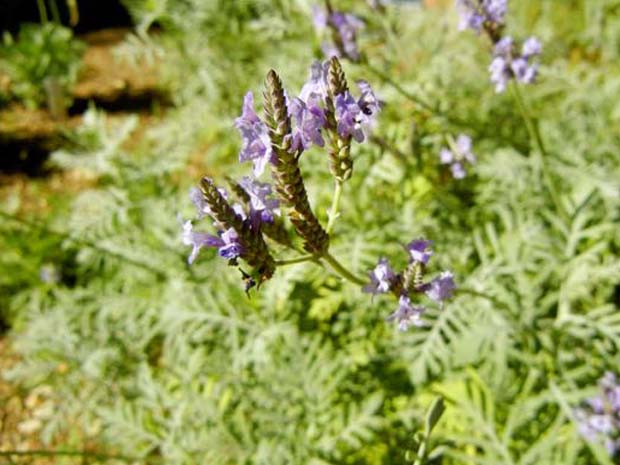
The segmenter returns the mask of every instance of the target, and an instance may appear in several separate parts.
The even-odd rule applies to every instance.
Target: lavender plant
[[[535,82],[538,70],[537,64],[533,62],[535,57],[541,53],[542,45],[536,37],[531,37],[524,41],[520,54],[512,38],[504,34],[505,18],[508,7],[508,0],[455,0],[460,16],[460,30],[471,29],[478,33],[484,32],[490,40],[493,46],[493,58],[489,67],[489,71],[497,93],[501,93],[505,91],[508,82],[514,79],[522,83],[530,84]]]
[[[239,162],[252,162],[254,178],[246,177],[237,185],[241,203],[231,203],[226,191],[216,187],[210,178],[202,178],[200,191],[193,189],[190,196],[197,210],[198,219],[208,215],[214,222],[218,235],[194,231],[192,221],[183,223],[183,242],[193,248],[188,260],[192,264],[202,247],[216,247],[218,254],[234,266],[239,266],[238,259],[245,261],[252,269],[248,272],[240,268],[242,275],[246,280],[246,291],[270,279],[278,267],[310,260],[320,265],[329,265],[333,271],[372,294],[392,292],[399,300],[399,307],[386,319],[396,321],[399,329],[406,330],[410,325],[420,326],[425,308],[412,302],[413,295],[424,295],[440,303],[451,297],[455,287],[452,273],[446,271],[433,280],[424,283],[424,272],[432,253],[431,242],[423,239],[414,240],[404,247],[409,256],[409,265],[397,275],[384,258],[370,274],[370,283],[354,274],[329,252],[330,234],[339,215],[339,205],[344,183],[351,177],[353,169],[352,142],[364,143],[380,110],[380,105],[370,85],[365,80],[357,83],[361,95],[357,99],[352,96],[340,61],[334,56],[328,61],[312,65],[310,77],[297,97],[289,98],[277,73],[272,70],[267,74],[264,96],[264,120],[254,111],[254,101],[252,92],[245,95],[241,116],[234,122],[242,137],[242,148],[239,154]],[[326,149],[329,169],[335,180],[335,191],[327,225],[323,227],[312,210],[299,164],[300,157],[313,145]],[[280,207],[292,225],[307,255],[277,260],[265,239],[271,239],[295,251],[294,243],[276,240],[287,235],[279,218]],[[272,184],[257,181],[269,166],[276,198],[272,197]],[[275,226],[281,232],[273,236]]]
[[[316,4],[313,8],[313,15],[314,25],[317,31],[321,34],[327,31],[331,37],[331,41],[322,43],[322,51],[327,58],[334,56],[341,58],[345,58],[355,62],[359,61],[361,57],[358,47],[357,40],[357,33],[365,27],[364,22],[353,14],[343,12],[334,9],[330,0],[326,0],[324,9]],[[378,8],[384,6],[379,4],[372,4],[371,8]]]

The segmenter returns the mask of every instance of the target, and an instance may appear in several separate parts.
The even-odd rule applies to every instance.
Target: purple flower
[[[374,124],[376,117],[380,110],[380,103],[369,83],[363,80],[358,80],[357,85],[361,92],[361,96],[358,100],[358,104],[362,112],[360,124],[364,127],[370,127]]]
[[[359,60],[359,54],[356,36],[358,31],[364,27],[364,23],[354,15],[334,11],[328,18],[329,24],[334,27],[338,34],[341,42],[343,55],[348,58],[354,61]]]
[[[396,321],[400,331],[406,331],[410,326],[414,326],[418,327],[425,325],[421,318],[426,309],[422,306],[414,307],[409,298],[405,295],[401,295],[399,299],[399,306],[397,310],[387,317],[387,321]]]
[[[341,57],[343,56],[357,62],[360,56],[357,44],[357,32],[365,26],[363,21],[353,15],[337,11],[329,13],[317,6],[312,8],[314,26],[320,33],[328,26],[332,29],[337,36],[336,44],[331,44],[323,43],[322,48],[324,53],[327,58],[334,56]]]
[[[429,283],[425,292],[429,298],[437,302],[441,302],[452,297],[454,291],[456,287],[452,272],[446,271]]]
[[[191,220],[189,220],[183,223],[182,241],[184,245],[191,245],[193,248],[191,253],[188,258],[188,263],[192,264],[196,258],[201,248],[205,246],[212,246],[214,237],[206,233],[198,232],[193,231],[193,226]]]
[[[502,57],[495,57],[492,61],[489,67],[490,76],[491,82],[495,83],[495,89],[496,93],[500,93],[504,92],[509,81],[512,76],[512,73],[510,67],[510,62]]]
[[[218,232],[219,237],[209,236],[209,242],[205,245],[218,248],[218,254],[222,257],[229,260],[239,258],[243,252],[243,248],[239,242],[239,237],[237,233],[233,228],[226,229],[228,230]]]
[[[387,259],[381,258],[374,270],[369,273],[371,283],[364,285],[363,292],[370,293],[374,295],[381,293],[388,293],[396,278],[395,274],[388,263]]]
[[[536,64],[531,63],[531,60],[540,53],[541,48],[541,44],[535,37],[531,37],[523,44],[521,56],[515,56],[513,40],[508,36],[498,41],[494,48],[494,58],[489,68],[491,76],[491,81],[495,84],[497,93],[502,93],[505,89],[510,79],[514,78],[518,81],[524,83],[529,84],[534,82],[537,76],[538,68]]]
[[[522,57],[526,58],[526,59],[540,54],[542,50],[542,45],[539,40],[535,37],[529,37],[524,43],[522,49]]]
[[[498,24],[503,24],[504,20],[507,10],[507,0],[484,0],[482,7],[486,14],[488,20],[493,23]]]
[[[235,126],[241,133],[243,145],[239,155],[240,162],[253,161],[254,176],[260,176],[268,162],[275,163],[275,156],[272,149],[267,126],[260,120],[254,110],[254,102],[252,92],[248,92],[245,96],[241,116],[235,120]]]
[[[434,252],[429,248],[432,244],[432,241],[421,239],[416,239],[411,242],[406,246],[406,250],[409,252],[410,256],[412,262],[417,262],[426,265]]]
[[[327,79],[329,64],[327,61],[323,63],[316,61],[311,65],[311,75],[308,81],[304,85],[301,90],[299,98],[308,105],[318,105],[324,102],[326,97],[328,94],[328,83]]]
[[[472,164],[476,162],[476,158],[472,151],[472,139],[468,136],[464,134],[460,134],[457,138],[456,143],[456,147],[458,154],[460,158],[465,160]]]
[[[335,114],[337,122],[337,130],[339,135],[344,138],[348,137],[352,137],[358,142],[363,142],[364,138],[364,134],[361,127],[361,117],[362,111],[357,102],[348,91],[344,93],[336,96],[335,107]]]
[[[507,0],[456,0],[456,4],[460,17],[459,30],[471,29],[480,32],[486,22],[492,27],[497,27],[503,24],[507,9]]]
[[[470,137],[461,133],[453,144],[453,150],[446,148],[441,148],[439,155],[441,164],[449,164],[452,174],[455,179],[461,179],[466,176],[465,163],[474,164],[476,160],[476,158],[472,151],[472,141]]]
[[[289,106],[291,113],[295,120],[296,124],[292,134],[292,142],[291,149],[293,152],[302,151],[308,149],[313,143],[318,146],[323,147],[325,143],[321,133],[326,124],[326,119],[324,111],[316,105],[313,104],[307,105],[302,99],[296,98],[291,101]]]
[[[376,116],[380,109],[380,104],[370,85],[365,81],[359,81],[358,86],[362,92],[360,98],[356,101],[348,91],[337,95],[335,101],[335,113],[337,124],[337,130],[339,135],[344,138],[351,136],[358,142],[363,142],[367,134],[375,124]]]
[[[442,148],[440,151],[440,162],[443,164],[451,164],[454,160],[454,155],[452,151],[446,148]]]
[[[261,222],[273,223],[275,215],[279,215],[279,201],[274,198],[269,198],[272,194],[272,188],[270,184],[259,182],[248,177],[244,177],[239,181],[239,185],[246,191],[250,198],[250,216],[253,228],[257,228]]]

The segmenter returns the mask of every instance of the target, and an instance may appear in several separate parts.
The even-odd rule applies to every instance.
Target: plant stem
[[[47,11],[44,0],[37,0],[37,6],[39,11],[40,19],[42,24],[47,24],[48,22],[48,18]]]
[[[531,139],[537,146],[540,153],[544,158],[548,155],[541,135],[537,123],[536,125],[528,110],[518,84],[513,79],[510,84],[513,94],[529,135]]]
[[[339,207],[342,194],[343,186],[343,181],[337,179],[335,182],[335,187],[333,195],[332,202],[330,209],[328,212],[328,223],[326,227],[326,231],[329,235],[333,228],[335,222],[339,215]]]
[[[537,123],[533,119],[526,105],[518,84],[513,80],[510,84],[512,92],[524,122],[530,138],[537,148],[537,160],[541,170],[544,181],[557,211],[565,218],[569,216],[565,210],[560,200],[558,190],[549,172],[547,164],[548,158],[548,154]]]
[[[322,257],[333,269],[335,271],[342,277],[353,283],[360,285],[363,285],[367,283],[367,280],[361,278],[356,276],[352,273],[344,266],[334,257],[327,251]]]
[[[374,67],[366,61],[364,65],[366,69],[377,76],[392,87],[399,93],[406,98],[420,107],[432,113],[437,114],[438,112],[434,107],[424,100],[408,91],[397,82],[395,81],[388,75],[382,71]]]
[[[311,254],[306,254],[308,255],[303,255],[298,257],[287,259],[276,259],[275,262],[276,266],[284,266],[296,264],[304,262],[316,260],[315,256]]]

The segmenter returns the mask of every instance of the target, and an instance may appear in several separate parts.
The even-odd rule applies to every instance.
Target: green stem
[[[61,23],[61,20],[57,4],[56,5],[56,0],[49,0],[50,9],[51,11],[52,17],[54,21],[55,22],[59,24]]]
[[[340,180],[336,180],[334,192],[330,209],[328,213],[328,223],[326,227],[326,231],[329,235],[332,230],[336,220],[339,215],[339,207],[343,189],[343,182]]]
[[[43,0],[37,0],[37,4],[41,21],[42,24],[47,24],[48,20],[47,10],[45,5],[45,1]]]
[[[513,94],[531,140],[535,143],[540,153],[544,158],[548,155],[541,135],[537,123],[536,125],[528,110],[518,84],[513,79],[510,84]]]
[[[275,262],[276,266],[285,266],[290,265],[316,260],[315,256],[311,254],[306,254],[308,255],[303,255],[298,257],[287,259],[276,259]]]
[[[367,70],[374,74],[386,83],[392,87],[399,93],[406,98],[420,107],[432,113],[437,114],[437,109],[421,98],[419,96],[415,95],[408,91],[397,82],[392,79],[389,75],[378,69],[374,67],[367,62],[364,63]]]
[[[356,276],[352,273],[344,266],[334,257],[327,251],[321,258],[325,260],[339,275],[351,282],[360,285],[365,285],[367,282],[367,280]]]
[[[510,83],[512,92],[528,132],[530,139],[535,145],[537,149],[535,152],[537,156],[537,160],[540,167],[545,184],[557,211],[566,218],[569,216],[561,203],[558,190],[549,172],[547,163],[548,159],[548,154],[541,134],[538,125],[531,116],[526,105],[518,84],[514,80]]]

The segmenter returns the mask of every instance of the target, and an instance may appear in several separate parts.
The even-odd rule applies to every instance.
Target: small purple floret
[[[374,295],[381,293],[385,293],[389,292],[396,278],[395,274],[388,263],[387,259],[381,258],[374,270],[369,273],[370,279],[370,283],[364,286],[363,292],[370,293]]]
[[[262,174],[268,162],[275,163],[275,156],[272,149],[267,126],[260,120],[254,110],[254,101],[252,92],[248,92],[245,96],[241,116],[235,120],[235,127],[240,131],[242,138],[242,148],[239,155],[239,162],[252,161],[254,170],[254,175],[258,177]]]
[[[451,298],[456,288],[452,272],[446,271],[430,282],[425,293],[431,299],[437,302],[441,302],[450,298]]]
[[[250,198],[250,216],[253,228],[257,228],[261,222],[273,223],[274,217],[279,215],[279,201],[272,197],[272,186],[267,183],[262,183],[245,176],[239,181],[239,185],[243,188]]]
[[[292,140],[291,151],[295,152],[306,150],[313,144],[323,148],[325,143],[321,133],[326,124],[326,119],[324,111],[321,108],[314,104],[307,105],[301,98],[295,98],[290,102],[289,109],[296,122],[296,126],[293,131]]]
[[[421,318],[426,309],[422,306],[414,307],[408,296],[401,295],[399,299],[399,306],[396,311],[386,318],[389,321],[396,321],[400,331],[406,331],[410,326],[414,326],[418,327],[425,325]]]
[[[421,239],[416,239],[409,243],[406,248],[410,255],[411,261],[420,263],[426,265],[433,253],[430,247],[433,241]]]

